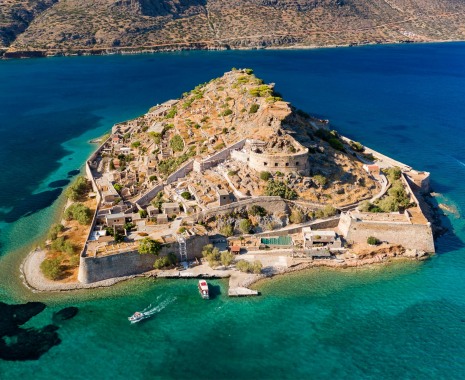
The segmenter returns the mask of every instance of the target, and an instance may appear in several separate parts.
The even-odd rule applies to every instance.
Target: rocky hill
[[[3,0],[0,4],[0,48],[9,56],[84,53],[94,54],[111,51],[164,50],[193,48],[214,49],[267,47],[274,46],[324,46],[331,45],[420,41],[457,40],[465,38],[465,25],[462,21],[465,14],[465,2],[457,0],[224,0]]]
[[[364,170],[360,161],[355,158],[354,147],[345,143],[335,131],[330,131],[326,122],[312,117],[282,100],[272,84],[264,84],[262,80],[255,77],[250,69],[231,71],[186,93],[180,98],[152,108],[144,116],[115,125],[111,141],[107,143],[98,167],[107,168],[112,173],[109,181],[118,183],[121,193],[129,199],[135,198],[165,181],[188,161],[195,160],[200,164],[199,169],[192,172],[185,179],[199,200],[207,205],[216,199],[216,189],[232,189],[243,197],[266,195],[276,195],[269,182],[286,183],[295,198],[310,202],[340,206],[346,205],[371,197],[379,191],[379,186]],[[236,153],[241,156],[227,162],[216,158],[225,148],[235,146],[245,139],[249,139]],[[361,144],[357,151],[363,151]]]

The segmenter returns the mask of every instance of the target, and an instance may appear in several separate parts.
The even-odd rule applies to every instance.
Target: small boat
[[[198,287],[200,294],[201,295],[203,299],[209,299],[209,290],[207,282],[204,280],[199,280]]]
[[[145,317],[144,313],[140,312],[136,312],[130,317],[128,317],[128,319],[131,323],[135,323],[141,321]]]

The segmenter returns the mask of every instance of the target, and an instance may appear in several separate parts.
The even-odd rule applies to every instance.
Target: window
[[[288,161],[285,165],[286,167],[290,165],[289,164]]]
[[[263,166],[267,166],[267,162],[262,163],[265,165]]]
[[[295,165],[298,166],[299,166],[299,162],[296,162]]]
[[[278,165],[278,163],[275,163],[276,168]]]

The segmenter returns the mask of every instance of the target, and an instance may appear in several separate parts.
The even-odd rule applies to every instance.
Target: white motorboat
[[[203,299],[209,299],[209,290],[207,282],[204,280],[199,280],[198,286],[199,292]]]
[[[141,321],[145,316],[143,312],[135,312],[132,316],[128,317],[128,319],[131,323],[135,323]]]

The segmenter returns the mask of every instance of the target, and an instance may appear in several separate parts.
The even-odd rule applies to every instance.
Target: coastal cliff
[[[375,43],[416,42],[453,40],[464,40],[465,30],[461,21],[465,13],[465,4],[452,0],[419,1],[407,0],[386,1],[282,0],[261,1],[257,0],[240,1],[236,0],[96,0],[42,0],[38,1],[10,0],[0,4],[0,53],[9,58],[55,55],[122,53],[148,52],[191,49],[249,49],[253,48],[327,46]]]

